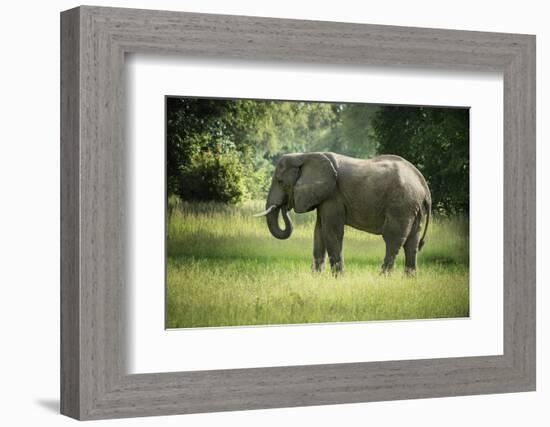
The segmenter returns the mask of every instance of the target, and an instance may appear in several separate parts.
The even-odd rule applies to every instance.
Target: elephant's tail
[[[423,202],[423,206],[426,211],[426,222],[423,234],[419,242],[418,250],[420,251],[424,245],[429,223],[430,222],[431,210],[431,202],[430,198],[426,198]]]

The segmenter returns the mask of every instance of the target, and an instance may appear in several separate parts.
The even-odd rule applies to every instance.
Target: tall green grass
[[[168,225],[167,260],[167,305],[166,316],[168,328],[336,322],[459,317],[467,317],[469,312],[468,218],[436,219],[430,225],[426,244],[419,256],[419,269],[416,279],[404,277],[402,250],[397,260],[395,272],[389,277],[380,276],[379,272],[385,250],[382,238],[346,227],[344,241],[345,276],[334,279],[329,269],[320,275],[311,272],[312,243],[315,213],[292,215],[295,228],[290,240],[280,241],[271,236],[263,218],[252,218],[253,213],[263,210],[264,202],[248,202],[239,206],[230,206],[213,203],[182,203],[171,199]]]

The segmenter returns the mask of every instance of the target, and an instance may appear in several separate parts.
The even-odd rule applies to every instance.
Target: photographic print
[[[352,103],[206,98],[166,96],[166,328],[183,328],[354,322],[469,317],[469,108],[462,107],[405,106]]]

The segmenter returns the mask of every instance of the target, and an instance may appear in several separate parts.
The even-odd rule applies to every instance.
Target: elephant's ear
[[[311,153],[304,154],[300,172],[300,176],[295,185],[294,190],[294,210],[298,213],[307,212],[329,197],[333,195],[336,188],[337,178],[337,172],[334,166],[327,156],[323,153]]]

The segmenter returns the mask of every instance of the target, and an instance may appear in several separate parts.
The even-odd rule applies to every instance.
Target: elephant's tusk
[[[255,217],[267,216],[265,215],[267,215],[275,209],[278,207],[275,205],[271,205],[269,208],[262,212],[257,214],[252,215]]]

